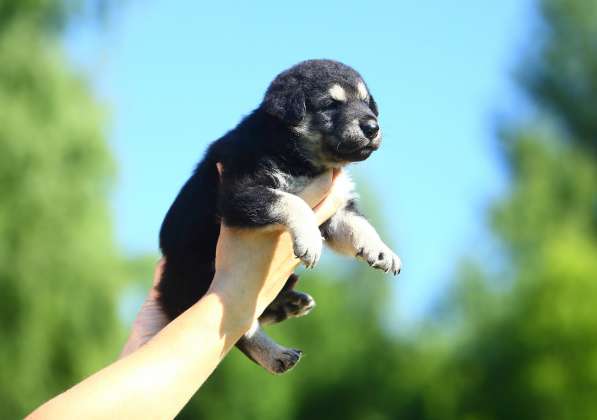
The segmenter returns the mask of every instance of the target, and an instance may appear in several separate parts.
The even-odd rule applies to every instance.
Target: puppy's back
[[[216,209],[219,180],[216,164],[209,152],[183,187],[167,213],[160,231],[160,247],[166,260],[163,274],[159,286],[160,302],[167,315],[173,319],[193,304],[206,293],[213,278],[214,272],[215,251],[219,230],[219,222]]]

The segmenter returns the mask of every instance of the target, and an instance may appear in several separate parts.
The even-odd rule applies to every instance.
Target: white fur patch
[[[344,168],[337,176],[335,181],[333,185],[334,192],[340,197],[344,197],[345,201],[352,199],[358,198],[358,195],[355,190],[355,185],[348,172]]]
[[[339,101],[345,102],[347,100],[347,96],[345,91],[340,85],[336,84],[334,84],[328,91],[331,97],[336,100]]]
[[[269,175],[276,185],[277,190],[285,191],[293,194],[297,194],[304,190],[307,185],[312,181],[312,178],[304,176],[291,176],[276,169],[274,169],[269,172]]]
[[[381,242],[379,236],[375,230],[366,219],[351,212],[340,209],[330,220],[330,224],[329,228],[333,233],[333,239],[328,244],[335,250],[340,253],[345,255],[354,256],[359,249],[365,244],[377,244]]]
[[[321,255],[323,242],[320,231],[314,213],[304,200],[293,194],[275,190],[273,190],[278,197],[277,201],[271,210],[273,216],[279,219],[284,226],[286,226],[292,237],[295,255],[303,261],[307,267],[313,267],[318,261]]]
[[[360,81],[359,81],[357,85],[357,89],[358,93],[360,99],[365,100],[369,97],[368,92],[366,87],[364,83]]]
[[[280,219],[283,224],[287,226],[291,230],[298,230],[309,225],[313,225],[317,226],[316,220],[313,212],[306,202],[296,195],[281,191],[273,190],[278,197],[277,201],[272,208],[272,212],[275,217]]]

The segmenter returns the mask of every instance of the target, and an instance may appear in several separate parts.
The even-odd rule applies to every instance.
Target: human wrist
[[[240,333],[239,336],[249,330],[254,321],[258,316],[256,308],[256,304],[258,291],[247,290],[239,284],[239,277],[232,272],[222,271],[217,271],[211,285],[203,298],[215,298],[222,307],[224,327],[232,333]]]

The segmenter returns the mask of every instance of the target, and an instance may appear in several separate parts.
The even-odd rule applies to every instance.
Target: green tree
[[[475,269],[468,270],[451,307],[463,327],[452,346],[450,356],[438,372],[439,377],[459,377],[454,386],[453,403],[441,418],[500,419],[592,419],[597,417],[597,336],[597,154],[597,2],[584,0],[545,0],[539,3],[543,25],[539,31],[540,49],[522,63],[522,85],[535,107],[535,115],[531,120],[514,122],[502,130],[502,142],[511,178],[510,194],[495,205],[491,219],[495,234],[503,246],[504,258],[502,288],[497,290],[491,285],[501,282]]]
[[[0,364],[0,418],[19,418],[45,400],[77,382],[115,357],[122,336],[115,310],[117,284],[122,277],[121,261],[115,249],[106,197],[114,169],[104,134],[102,113],[84,80],[69,68],[59,45],[59,30],[76,7],[77,3],[48,0],[5,0],[0,3]]]

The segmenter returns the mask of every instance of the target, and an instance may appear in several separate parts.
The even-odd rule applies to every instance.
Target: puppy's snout
[[[362,130],[364,135],[370,140],[374,139],[377,135],[379,131],[379,126],[376,120],[374,119],[368,119],[360,123],[361,130]]]

